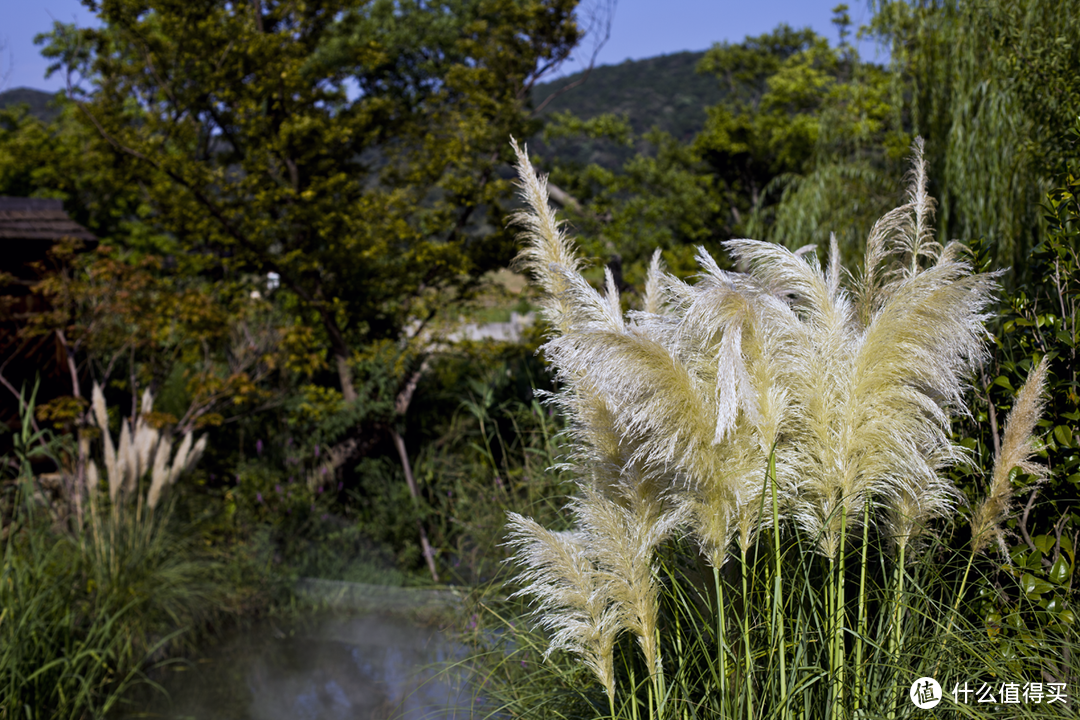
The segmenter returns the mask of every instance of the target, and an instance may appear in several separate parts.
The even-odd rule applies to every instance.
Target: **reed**
[[[692,285],[665,272],[659,253],[654,255],[640,309],[627,311],[609,272],[602,293],[586,283],[572,242],[548,204],[544,177],[536,175],[524,150],[515,144],[524,210],[515,216],[525,246],[518,261],[540,287],[551,334],[542,349],[563,388],[553,401],[569,420],[567,464],[580,486],[569,507],[576,529],[560,536],[515,513],[510,517],[512,561],[519,567],[517,596],[530,598],[539,627],[554,631],[545,657],[562,648],[581,655],[606,691],[610,716],[700,717],[708,705],[723,717],[851,717],[857,712],[893,717],[908,714],[907,689],[913,680],[940,667],[939,637],[961,634],[963,639],[943,653],[978,678],[991,673],[1002,649],[978,640],[978,631],[956,613],[976,554],[999,536],[1011,510],[1009,470],[1037,471],[1030,459],[1046,363],[1035,368],[1010,417],[987,497],[975,506],[973,542],[965,559],[936,544],[935,523],[952,516],[965,497],[949,478],[949,470],[972,459],[950,436],[950,420],[965,413],[968,380],[987,357],[985,324],[1000,272],[975,272],[962,244],[936,242],[921,140],[915,141],[907,201],[875,223],[866,244],[862,268],[843,269],[835,237],[822,264],[813,248],[794,250],[750,239],[724,243],[741,272],[725,271],[704,249],[698,252],[700,275]],[[664,676],[664,635],[678,651],[675,678]],[[637,638],[642,668],[621,649],[623,632]],[[704,561],[712,573],[687,570]],[[663,555],[675,543],[683,555]]]

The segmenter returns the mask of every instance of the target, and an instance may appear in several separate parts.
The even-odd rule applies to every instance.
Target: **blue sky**
[[[636,59],[685,50],[702,50],[719,41],[738,41],[747,36],[767,32],[782,21],[797,27],[809,26],[836,42],[835,28],[830,24],[831,10],[840,0],[619,0],[612,24],[610,38],[598,55],[598,64],[615,64],[629,58]],[[62,87],[63,79],[58,75],[48,80],[44,79],[47,63],[33,43],[34,34],[50,30],[53,20],[84,25],[95,23],[95,17],[76,0],[0,0],[0,43],[4,46],[0,56],[0,90],[22,87],[56,91]],[[587,39],[575,58],[564,67],[563,74],[579,70],[588,59],[592,46]],[[848,0],[855,26],[868,19],[869,13],[865,0]],[[874,46],[866,44],[859,47],[865,59],[874,59]],[[583,0],[584,7],[601,3],[606,0]]]

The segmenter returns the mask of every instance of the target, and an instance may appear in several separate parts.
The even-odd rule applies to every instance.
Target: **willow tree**
[[[943,0],[916,2],[876,0],[872,28],[890,47],[895,85],[896,111],[903,115],[912,132],[925,136],[935,193],[940,199],[940,220],[943,234],[967,239],[984,238],[998,263],[1023,268],[1044,227],[1040,204],[1050,186],[1049,180],[1076,151],[1068,134],[1080,106],[1080,81],[1074,69],[1080,64],[1080,16],[1056,4],[1034,0],[989,0],[977,3]]]
[[[1045,228],[1040,207],[1051,182],[1077,150],[1069,133],[1080,103],[1080,81],[1074,69],[1080,62],[1080,19],[1050,3],[1027,0],[991,0],[987,2],[875,0],[868,32],[889,48],[889,67],[859,61],[853,49],[836,48],[840,56],[849,58],[847,80],[832,84],[811,117],[818,132],[803,167],[777,176],[766,191],[778,196],[756,206],[748,232],[781,242],[791,238],[813,239],[821,245],[835,231],[846,256],[856,254],[857,239],[891,203],[890,180],[900,168],[903,148],[915,135],[925,138],[933,193],[940,198],[939,222],[944,237],[982,241],[995,263],[1019,269],[1005,283],[1022,282],[1030,250],[1040,243]],[[777,74],[766,81],[772,86],[780,80]]]

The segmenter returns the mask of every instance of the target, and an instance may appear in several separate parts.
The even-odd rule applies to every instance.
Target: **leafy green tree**
[[[373,1],[257,2],[87,1],[104,23],[99,30],[56,26],[46,53],[74,79],[68,95],[80,105],[83,119],[130,161],[153,225],[167,232],[173,252],[206,269],[276,274],[303,311],[318,317],[319,339],[335,361],[345,399],[356,397],[351,367],[354,350],[370,341],[399,338],[409,320],[430,318],[441,306],[471,289],[479,273],[508,257],[506,238],[481,226],[505,189],[495,170],[508,135],[528,131],[527,89],[545,69],[565,58],[579,37],[571,0],[454,0],[438,3]]]
[[[86,0],[103,22],[99,30],[56,25],[46,52],[69,77],[68,96],[78,104],[84,121],[129,165],[147,211],[146,222],[166,235],[165,252],[181,257],[189,272],[270,277],[285,291],[283,303],[302,321],[318,327],[310,342],[334,361],[342,399],[355,405],[367,384],[353,370],[374,356],[398,355],[393,415],[404,416],[427,363],[422,330],[442,310],[473,292],[483,272],[510,260],[508,236],[497,231],[506,184],[497,171],[508,137],[531,132],[530,89],[539,77],[566,58],[582,34],[575,21],[576,0],[448,0],[444,2],[336,0],[281,2]],[[399,421],[388,424],[414,502],[419,497]],[[430,572],[438,577],[423,525],[419,529]]]

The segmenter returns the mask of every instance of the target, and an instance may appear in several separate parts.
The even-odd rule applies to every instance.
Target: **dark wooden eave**
[[[42,241],[48,245],[65,238],[71,238],[81,240],[91,246],[96,246],[98,239],[89,230],[70,219],[64,210],[60,200],[25,198],[0,196],[0,239],[7,240]]]

